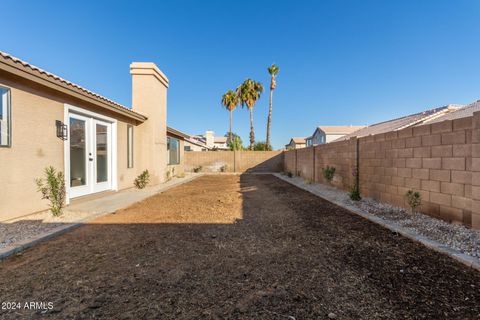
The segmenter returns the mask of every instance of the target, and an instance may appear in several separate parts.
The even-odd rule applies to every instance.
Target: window
[[[10,104],[10,90],[6,88],[0,87],[0,147],[11,147],[11,125]]]
[[[184,146],[184,151],[192,151],[192,150],[191,146]]]
[[[168,160],[168,164],[171,165],[175,165],[180,163],[180,155],[179,140],[171,137],[167,137],[167,142]]]
[[[127,128],[127,168],[133,168],[133,157],[134,159],[133,152],[133,127],[132,125],[128,125]]]

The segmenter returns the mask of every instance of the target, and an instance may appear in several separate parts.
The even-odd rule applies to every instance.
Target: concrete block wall
[[[315,181],[323,183],[328,183],[323,176],[323,169],[328,166],[335,167],[335,174],[331,184],[343,190],[350,190],[350,189],[354,182],[353,170],[356,168],[356,150],[357,138],[352,138],[346,141],[334,142],[322,145],[315,146]]]
[[[356,166],[356,137],[346,141],[335,142],[319,145],[312,147],[298,149],[285,152],[284,163],[285,171],[290,172],[305,179],[323,183],[327,183],[323,176],[323,169],[328,166],[332,166],[336,169],[334,178],[331,184],[344,190],[349,190],[354,181],[352,171]]]
[[[480,230],[480,113],[476,112],[474,116],[434,123],[366,137],[359,138],[357,152],[357,139],[332,143],[285,152],[284,163],[285,171],[289,171],[306,179],[313,179],[317,182],[326,183],[321,170],[328,165],[336,168],[333,185],[347,191],[354,182],[352,171],[356,166],[357,160],[359,164],[359,182],[361,195],[398,206],[408,207],[404,194],[409,190],[419,191],[422,196],[422,205],[419,211],[450,222],[462,224]]]
[[[222,167],[224,167],[226,172],[279,172],[283,170],[284,156],[282,151],[214,151],[210,152],[192,151],[187,151],[185,154],[185,171],[192,171],[201,165],[203,172],[220,172]]]
[[[402,207],[407,207],[405,193],[409,190],[419,191],[422,196],[422,204],[420,211],[450,222],[472,226],[471,196],[472,130],[472,117],[445,121],[362,138],[359,143],[360,181],[360,190],[363,195]]]
[[[474,114],[472,122],[472,145],[471,152],[472,150],[471,167],[471,180],[472,184],[471,188],[471,197],[472,219],[472,228],[480,229],[480,111]]]

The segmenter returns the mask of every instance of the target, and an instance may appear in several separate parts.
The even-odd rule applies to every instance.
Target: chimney
[[[148,117],[146,121],[135,128],[138,142],[135,147],[136,160],[135,168],[138,174],[147,169],[149,170],[152,184],[162,183],[165,179],[165,172],[167,165],[167,148],[166,144],[167,118],[167,91],[169,83],[168,79],[153,62],[133,62],[130,66],[130,72],[132,76],[132,110],[140,113]]]
[[[207,147],[212,148],[214,145],[214,131],[206,131],[205,133],[206,145]]]

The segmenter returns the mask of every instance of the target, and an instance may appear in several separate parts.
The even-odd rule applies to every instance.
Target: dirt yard
[[[328,315],[337,319],[480,319],[480,275],[447,257],[427,249],[269,175],[205,176],[111,215],[106,216],[65,235],[37,246],[0,264],[0,302],[53,302],[53,309],[47,311],[17,310],[0,310],[0,319],[38,318],[81,319],[102,318],[129,319],[329,319]]]

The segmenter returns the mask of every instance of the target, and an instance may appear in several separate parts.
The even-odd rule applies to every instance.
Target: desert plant
[[[243,146],[243,142],[240,136],[239,137],[236,133],[232,133],[232,141],[229,137],[229,133],[228,133],[224,136],[228,138],[227,141],[227,145],[231,151],[235,151],[237,150],[239,151],[244,150]]]
[[[293,176],[292,172],[288,171],[287,174],[288,177],[290,178],[294,177]]]
[[[361,199],[361,198],[358,181],[358,171],[355,167],[352,171],[352,174],[354,178],[354,182],[351,187],[350,189],[349,196],[351,200],[356,201],[360,201]]]
[[[202,166],[198,166],[198,167],[193,168],[193,172],[194,172],[196,173],[201,172],[203,167]]]
[[[148,170],[144,170],[134,181],[134,184],[136,188],[141,189],[145,188],[149,182],[150,180],[150,175]]]
[[[230,116],[230,125],[229,136],[229,141],[233,141],[232,126],[232,114],[235,109],[239,104],[240,106],[240,100],[239,96],[236,91],[230,90],[229,90],[222,96],[221,101],[222,106],[226,108],[229,112]]]
[[[357,183],[354,183],[351,188],[349,194],[350,199],[354,201],[360,201],[361,199],[360,191],[359,190],[356,184]]]
[[[272,147],[265,142],[263,141],[259,142],[256,142],[254,145],[253,150],[256,151],[271,151],[272,149]]]
[[[415,218],[416,208],[420,206],[421,204],[421,197],[420,193],[412,190],[408,190],[405,195],[406,200],[411,209],[412,216]]]
[[[51,166],[44,169],[45,178],[39,178],[35,180],[37,187],[37,191],[42,194],[42,199],[46,199],[50,202],[49,207],[51,212],[53,216],[60,216],[65,205],[66,192],[65,183],[65,179],[64,175],[62,171],[57,172],[55,168]]]
[[[266,143],[269,147],[270,145],[270,133],[271,125],[273,97],[273,91],[275,90],[276,86],[276,77],[279,71],[279,67],[274,64],[272,64],[267,70],[271,77],[270,88],[270,96],[269,111],[267,121],[267,130]]]
[[[336,169],[336,168],[332,166],[333,167],[328,166],[327,167],[322,169],[323,173],[323,177],[330,183],[332,180],[334,176]]]
[[[262,91],[263,93],[263,88],[262,84],[251,79],[246,79],[237,89],[237,93],[240,99],[242,106],[246,106],[249,110],[250,116],[250,144],[249,149],[253,150],[255,139],[253,123],[253,109],[256,103],[260,98]]]
[[[220,167],[220,172],[226,172],[227,170],[227,165],[224,165]]]

